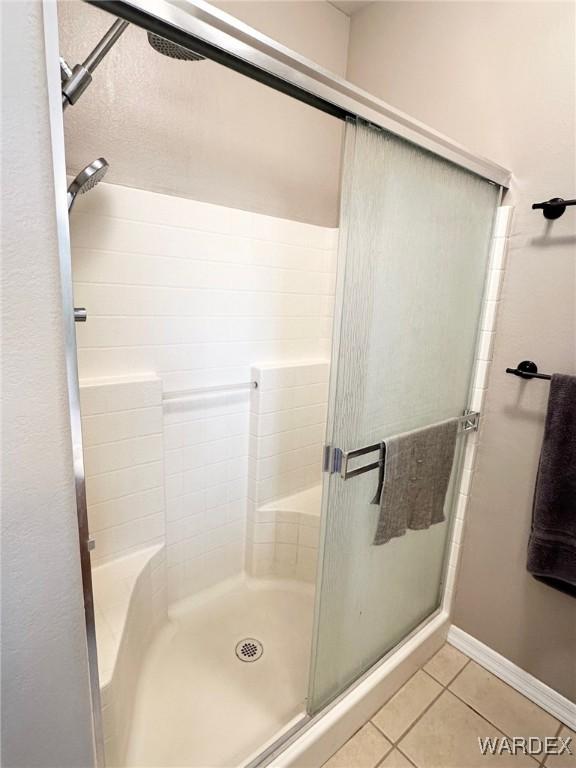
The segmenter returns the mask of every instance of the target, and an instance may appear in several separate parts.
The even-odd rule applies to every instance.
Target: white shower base
[[[170,609],[168,622],[157,635],[146,656],[137,688],[126,762],[127,766],[172,766],[201,768],[238,766],[286,727],[289,722],[305,710],[313,614],[313,586],[292,581],[263,580],[238,577],[177,604]],[[264,653],[257,662],[242,662],[235,655],[236,642],[246,637],[254,637],[263,643]]]

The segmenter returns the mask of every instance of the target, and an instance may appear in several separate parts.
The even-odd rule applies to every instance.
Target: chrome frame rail
[[[92,545],[89,533],[86,496],[80,404],[80,398],[73,293],[72,268],[66,176],[64,135],[59,56],[57,9],[55,0],[43,0],[43,14],[46,68],[52,159],[53,163],[55,205],[63,318],[63,330],[69,415],[79,539],[79,551],[86,627],[87,655],[93,726],[93,742],[95,763],[98,768],[104,768],[105,762],[102,715],[97,650],[90,550]]]
[[[385,129],[488,180],[505,187],[510,184],[510,171],[468,150],[456,142],[284,46],[203,0],[85,0],[89,3],[271,87],[340,119],[356,117]]]

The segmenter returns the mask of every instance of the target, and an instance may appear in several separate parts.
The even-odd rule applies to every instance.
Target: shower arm
[[[63,109],[76,102],[92,80],[92,74],[100,63],[125,30],[130,23],[122,19],[117,19],[112,25],[82,64],[78,64],[71,70],[65,60],[61,58],[60,63],[62,79],[62,103]]]

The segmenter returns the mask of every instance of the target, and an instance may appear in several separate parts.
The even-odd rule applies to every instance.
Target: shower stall
[[[103,157],[86,167],[69,187],[71,249],[62,248],[64,287],[85,310],[70,346],[70,381],[79,385],[79,408],[72,391],[71,417],[76,441],[79,522],[97,754],[100,766],[204,766],[319,764],[409,675],[411,652],[432,653],[445,637],[457,560],[458,540],[487,373],[482,344],[492,335],[509,209],[500,206],[509,174],[200,0],[188,3],[95,2],[102,17],[119,16],[98,48],[100,62],[113,45],[118,57],[132,34],[175,61],[195,60],[195,67],[228,67],[344,123],[339,227],[316,226],[114,183],[114,151],[106,146],[112,184],[102,180],[109,166]],[[387,482],[386,445],[393,438],[452,420],[458,426],[442,517],[432,524],[409,526],[382,545],[375,537]],[[59,106],[77,101],[69,77],[92,78],[94,55],[72,71],[64,62]],[[90,108],[87,96],[63,118]]]

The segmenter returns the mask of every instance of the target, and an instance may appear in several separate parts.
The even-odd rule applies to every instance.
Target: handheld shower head
[[[157,52],[163,55],[174,59],[186,61],[200,61],[205,59],[200,55],[149,31],[147,33],[149,45]]]
[[[89,191],[100,182],[106,173],[109,167],[108,162],[102,157],[97,159],[87,166],[77,175],[68,188],[68,211],[70,211],[78,194],[83,194]]]

